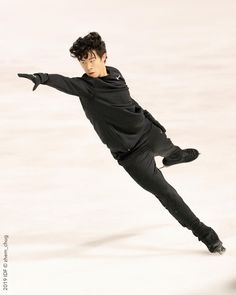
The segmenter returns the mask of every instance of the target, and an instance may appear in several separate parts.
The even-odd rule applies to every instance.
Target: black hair
[[[77,58],[79,61],[84,58],[87,59],[88,55],[88,53],[92,51],[93,50],[95,50],[97,54],[101,59],[104,53],[106,53],[106,46],[100,35],[96,32],[90,32],[90,33],[83,37],[79,37],[73,44],[69,51],[70,51],[72,57]]]

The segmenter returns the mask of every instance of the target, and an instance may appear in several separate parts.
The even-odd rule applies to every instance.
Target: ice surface
[[[200,295],[236,295],[236,265],[235,169],[236,55],[236,2],[232,0],[126,1],[39,1],[1,1],[0,21],[1,31],[1,47],[0,147],[0,209],[1,257],[5,256],[4,235],[8,235],[8,294],[42,294],[123,295],[127,294]],[[137,185],[123,169],[115,162],[106,146],[101,142],[85,115],[77,97],[67,95],[56,90],[42,85],[34,93],[32,82],[16,77],[19,72],[31,73],[38,72],[58,73],[72,77],[83,74],[79,64],[69,56],[69,48],[76,39],[92,31],[98,31],[106,42],[108,53],[107,65],[118,67],[125,77],[133,97],[166,127],[168,136],[181,147],[197,147],[202,154],[195,162],[181,165],[162,170],[166,178],[176,189],[200,219],[215,229],[228,249],[224,256],[212,255],[190,232],[179,225],[154,196]],[[156,158],[157,166],[161,167],[161,158]]]

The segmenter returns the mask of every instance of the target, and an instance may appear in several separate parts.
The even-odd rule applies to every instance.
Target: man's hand
[[[49,79],[49,75],[46,73],[40,73],[28,74],[18,73],[19,78],[20,77],[23,77],[28,79],[32,81],[35,84],[33,88],[33,91],[37,88],[39,84],[43,84]]]
[[[161,129],[164,134],[166,132],[166,130],[155,118],[146,110],[144,110],[144,114],[146,118],[147,118],[155,125]]]
[[[35,84],[32,90],[34,91],[38,86],[41,82],[40,75],[36,74],[28,74],[18,73],[18,74],[19,77],[23,77],[28,79],[32,81]]]

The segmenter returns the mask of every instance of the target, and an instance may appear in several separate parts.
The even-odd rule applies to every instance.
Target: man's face
[[[105,52],[101,59],[97,54],[95,50],[92,50],[92,52],[89,52],[88,55],[87,59],[83,58],[79,61],[82,67],[87,75],[94,78],[101,77],[107,75],[105,64],[106,57],[106,53]]]

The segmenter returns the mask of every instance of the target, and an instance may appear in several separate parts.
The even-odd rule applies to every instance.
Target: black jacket
[[[144,133],[150,130],[152,123],[157,125],[165,132],[164,127],[155,120],[149,112],[145,110],[130,96],[129,89],[121,73],[115,67],[106,66],[108,75],[103,77],[93,78],[84,73],[82,77],[66,77],[58,74],[38,73],[43,84],[56,88],[58,90],[68,94],[78,96],[87,117],[90,121],[101,140],[110,150],[114,158],[117,159],[119,155],[130,151]]]

